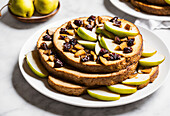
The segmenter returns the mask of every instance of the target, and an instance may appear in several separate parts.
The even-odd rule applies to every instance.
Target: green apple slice
[[[124,84],[131,85],[139,85],[147,83],[150,79],[150,75],[148,74],[138,74],[136,77],[124,80],[122,83]]]
[[[48,72],[47,71],[41,63],[37,52],[35,49],[34,51],[32,51],[26,54],[26,59],[27,63],[30,68],[37,76],[42,77],[43,77],[43,78],[48,76]]]
[[[119,47],[117,44],[113,43],[113,40],[109,39],[106,38],[102,36],[100,40],[100,45],[104,48],[110,51],[111,52],[115,52],[115,49]]]
[[[166,3],[170,5],[170,0],[165,0]]]
[[[120,99],[120,95],[112,92],[107,89],[103,87],[95,89],[88,89],[87,91],[89,95],[100,100],[113,101]]]
[[[95,46],[95,51],[96,55],[99,55],[99,53],[101,49],[99,42],[97,40],[97,42]]]
[[[111,32],[115,35],[119,36],[120,37],[134,36],[136,36],[138,33],[138,31],[130,30],[129,31],[124,29],[125,28],[120,28],[116,26],[113,26],[113,23],[109,22],[105,22],[104,25],[105,29],[110,32]]]
[[[153,56],[145,58],[140,59],[139,61],[139,65],[144,66],[156,66],[160,64],[165,60],[165,56],[162,55],[158,53],[154,54]]]
[[[89,49],[93,49],[91,50],[95,49],[96,42],[86,41],[82,40],[78,40],[78,43]]]
[[[145,57],[149,57],[153,55],[157,52],[157,50],[151,47],[144,41],[143,42],[143,49],[142,56]]]
[[[97,41],[97,35],[94,33],[88,30],[83,27],[80,27],[77,29],[77,33],[82,39],[90,41]]]
[[[117,84],[113,85],[107,86],[108,89],[114,92],[121,94],[131,94],[136,92],[137,91],[137,87],[125,85],[123,84]]]
[[[114,39],[114,35],[110,32],[106,30],[102,27],[98,27],[96,30],[96,33],[101,34],[102,34],[107,37],[110,38]]]

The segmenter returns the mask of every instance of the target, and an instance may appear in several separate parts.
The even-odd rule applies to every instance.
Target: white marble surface
[[[117,9],[112,5],[110,4],[109,0],[61,0],[61,8],[58,14],[48,21],[44,23],[28,24],[22,23],[16,20],[11,16],[7,10],[7,8],[3,10],[2,15],[3,15],[0,19],[0,75],[0,116],[36,116],[51,116],[55,115],[78,116],[103,116],[107,115],[132,116],[166,116],[169,114],[170,104],[170,94],[169,90],[170,86],[170,78],[165,82],[161,88],[151,95],[137,102],[122,106],[110,108],[97,108],[99,109],[91,108],[84,108],[68,105],[51,99],[42,95],[31,87],[25,80],[22,75],[19,69],[18,64],[18,57],[21,47],[30,36],[32,34],[40,28],[50,23],[64,18],[71,17],[88,16],[92,14],[97,15],[108,15],[112,16],[116,15],[122,18],[124,18],[133,22],[137,19],[136,18],[129,16]],[[165,43],[170,50],[170,41],[169,36],[170,30],[157,30],[152,31],[159,36]],[[0,7],[7,3],[7,0],[0,0]]]

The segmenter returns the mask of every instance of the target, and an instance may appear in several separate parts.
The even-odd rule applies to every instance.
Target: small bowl
[[[35,23],[44,22],[51,18],[59,11],[60,7],[60,3],[59,1],[58,6],[52,13],[46,15],[42,15],[38,14],[35,10],[35,12],[32,17],[28,18],[23,17],[15,15],[11,12],[9,8],[8,9],[11,15],[16,19],[22,22],[29,23]]]

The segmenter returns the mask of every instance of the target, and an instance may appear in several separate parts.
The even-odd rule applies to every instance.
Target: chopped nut
[[[42,56],[46,62],[47,60],[48,62],[49,57],[47,55],[43,54]]]
[[[51,54],[51,50],[45,50],[43,53],[47,55],[50,55]]]
[[[121,42],[126,42],[127,40],[126,36],[125,38],[119,40],[123,41]]]
[[[77,51],[78,50],[72,49],[71,52],[76,53]]]
[[[109,53],[105,54],[102,56],[105,58],[111,57],[109,55]]]
[[[53,62],[48,62],[50,61],[46,62],[52,67],[54,67],[55,63]]]
[[[145,69],[141,69],[141,72],[147,74],[149,74],[152,70],[152,68],[147,68]]]
[[[45,50],[39,49],[39,52],[43,54]]]
[[[92,51],[90,51],[90,53],[93,57],[94,62],[97,58],[97,55]]]
[[[126,47],[128,47],[126,42],[124,42],[120,44],[120,49],[122,50]]]
[[[83,50],[84,48],[82,45],[78,44],[77,44],[73,47],[79,50]]]
[[[129,31],[131,28],[132,27],[128,24],[126,24],[124,28],[125,29]]]
[[[107,60],[101,56],[98,58],[100,58],[100,62],[105,65],[107,65]]]
[[[108,21],[108,19],[100,17],[99,15],[98,18],[99,24],[103,23],[107,21]]]
[[[67,30],[67,32],[68,34],[73,36],[74,34],[74,30]]]
[[[54,61],[55,57],[54,55],[50,55],[49,58],[52,62]]]
[[[87,53],[83,50],[80,50],[78,51],[73,55],[76,57],[78,57]]]

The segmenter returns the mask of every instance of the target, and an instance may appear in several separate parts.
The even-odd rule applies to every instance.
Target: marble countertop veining
[[[104,15],[117,16],[128,20],[133,22],[137,19],[128,15],[119,10],[112,5],[109,0],[61,0],[61,8],[58,13],[58,14],[48,21],[43,23],[29,24],[23,23],[16,20],[10,15],[6,8],[2,11],[2,16],[0,19],[0,75],[0,116],[47,116],[59,115],[72,116],[104,116],[108,115],[110,116],[114,115],[121,116],[157,116],[166,116],[169,114],[170,104],[169,97],[170,99],[170,94],[169,90],[170,86],[170,78],[165,82],[163,86],[151,95],[145,98],[134,103],[122,106],[106,108],[83,108],[65,104],[51,99],[41,94],[31,87],[26,81],[23,77],[19,69],[18,62],[18,56],[21,48],[26,41],[32,34],[43,26],[61,19],[71,17],[90,16],[91,14],[98,15]],[[154,30],[153,32],[159,36],[170,49],[170,41],[169,36],[170,30]],[[0,8],[7,3],[7,0],[0,0]]]

